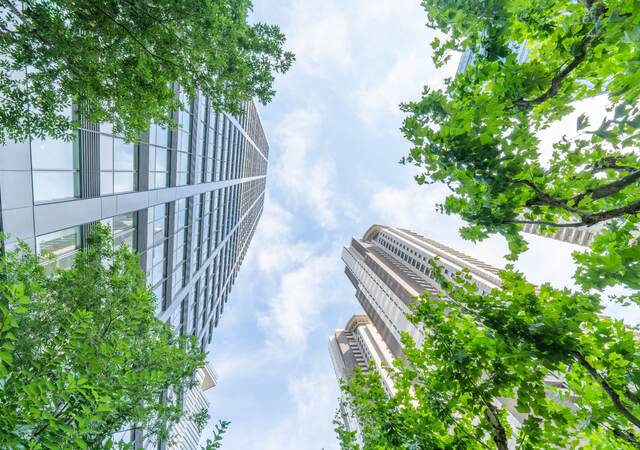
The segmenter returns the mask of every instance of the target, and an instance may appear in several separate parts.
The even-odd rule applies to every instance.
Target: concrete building
[[[229,294],[262,212],[269,148],[255,105],[247,101],[242,115],[234,116],[212,110],[206,97],[199,95],[191,102],[177,90],[187,108],[173,114],[179,128],[170,130],[154,125],[133,144],[114,134],[111,124],[90,124],[74,111],[81,125],[72,142],[57,140],[36,140],[8,145],[0,150],[0,229],[9,235],[5,245],[10,249],[19,238],[39,252],[47,250],[55,256],[54,266],[65,267],[71,264],[74,255],[85,243],[90,226],[100,221],[111,224],[116,243],[124,243],[139,253],[142,266],[156,295],[158,316],[181,332],[196,335],[203,348],[208,344],[224,310]]]
[[[345,273],[356,289],[356,297],[370,321],[355,315],[343,330],[338,330],[329,340],[329,350],[338,379],[349,379],[352,369],[357,365],[362,367],[371,360],[378,366],[378,360],[389,366],[392,359],[403,357],[400,336],[400,332],[408,332],[418,344],[423,339],[422,332],[407,320],[406,315],[416,296],[426,292],[435,296],[440,290],[438,283],[432,278],[429,261],[437,256],[445,277],[451,277],[466,268],[481,292],[487,292],[500,286],[498,269],[440,243],[408,230],[389,226],[374,225],[369,228],[361,239],[353,238],[350,244],[343,249],[342,258],[345,264]],[[384,346],[378,343],[377,348],[387,348],[389,353],[386,359],[378,356],[369,357],[363,349],[368,348],[358,336],[362,335],[367,326],[374,330],[366,333],[380,338]],[[518,427],[525,417],[515,410],[515,400],[507,398],[495,399],[505,406],[509,412],[508,419],[512,427]],[[385,389],[393,396],[393,382],[386,371],[380,371]],[[344,422],[350,431],[359,430],[357,422],[353,417],[350,423]],[[550,375],[547,382],[556,385],[562,382]]]
[[[425,291],[435,295],[439,290],[438,284],[430,275],[429,261],[436,256],[440,257],[445,277],[467,268],[481,290],[487,291],[499,286],[498,269],[495,268],[444,245],[408,230],[388,226],[374,225],[364,234],[362,239],[353,238],[350,244],[343,249],[342,258],[345,264],[345,273],[356,289],[356,297],[394,356],[399,358],[402,354],[400,339],[400,333],[406,331],[418,342],[421,338],[421,333],[405,318],[415,297]]]
[[[343,329],[336,330],[334,334],[329,337],[329,352],[336,376],[339,381],[348,381],[357,367],[365,373],[373,366],[380,377],[384,388],[390,396],[395,392],[393,381],[388,371],[392,366],[394,357],[379,333],[366,315],[353,315]],[[345,401],[340,399],[340,409],[347,431],[356,431],[356,437],[362,446],[362,442],[359,425]]]

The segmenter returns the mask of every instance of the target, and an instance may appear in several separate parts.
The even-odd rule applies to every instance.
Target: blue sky
[[[461,223],[457,218],[437,215],[434,204],[446,193],[440,186],[419,187],[412,181],[413,170],[396,163],[410,149],[399,131],[402,119],[398,103],[419,98],[423,85],[440,86],[445,77],[453,75],[458,59],[439,71],[432,66],[429,44],[435,33],[424,26],[425,16],[417,0],[270,0],[255,0],[253,19],[278,24],[288,37],[288,46],[298,57],[291,71],[277,80],[275,101],[259,110],[270,145],[270,155],[265,210],[211,346],[210,358],[219,374],[219,385],[208,392],[213,419],[226,419],[232,422],[223,444],[224,450],[326,450],[338,448],[331,425],[339,394],[327,350],[327,336],[343,326],[352,314],[361,312],[352,287],[344,275],[340,252],[353,236],[361,236],[372,223],[380,223],[409,228],[495,265],[503,265],[507,246],[497,237],[476,245],[462,240],[456,233]],[[559,286],[570,284],[572,245],[531,236],[531,248],[516,265],[535,282],[549,281]]]

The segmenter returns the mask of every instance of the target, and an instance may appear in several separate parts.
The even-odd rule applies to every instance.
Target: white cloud
[[[447,217],[435,214],[436,203],[441,202],[446,194],[446,188],[441,184],[424,186],[420,186],[416,183],[412,183],[407,186],[379,186],[373,189],[370,201],[370,210],[385,223],[390,225],[409,228],[419,223],[423,228],[430,224],[444,225],[443,221],[447,221]]]
[[[354,93],[354,101],[358,118],[366,125],[371,128],[385,120],[393,119],[399,125],[402,115],[398,104],[417,98],[422,88],[429,65],[426,55],[409,54],[396,60],[389,70],[378,78],[363,85]]]
[[[274,429],[269,431],[259,447],[265,450],[286,450],[319,449],[319,445],[327,441],[326,424],[331,422],[336,405],[336,400],[338,396],[338,390],[335,378],[330,372],[324,371],[316,372],[312,371],[301,378],[288,380],[288,391],[293,401],[295,409],[281,420]],[[331,447],[324,447],[324,450],[339,449],[335,440]]]
[[[260,220],[255,236],[253,246],[254,250],[248,258],[247,264],[251,264],[255,260],[258,269],[263,275],[277,274],[300,262],[304,261],[311,256],[313,249],[309,243],[302,241],[294,241],[292,237],[294,233],[293,215],[276,202],[271,195],[267,194],[263,215]]]
[[[270,177],[274,186],[286,201],[288,211],[305,209],[322,228],[334,229],[338,223],[338,212],[353,209],[336,195],[335,180],[336,174],[335,161],[330,151],[322,147],[322,123],[320,111],[310,109],[296,109],[286,113],[275,128],[273,141],[279,143],[273,153],[276,157],[275,167]]]
[[[325,0],[307,1],[298,0],[293,2],[291,8],[288,38],[289,45],[297,56],[295,70],[300,69],[307,75],[322,77],[333,76],[335,70],[343,69],[351,62],[351,51],[349,35],[349,22],[346,14],[337,5]]]
[[[267,331],[267,343],[276,353],[283,352],[291,357],[300,355],[306,350],[308,336],[316,327],[320,317],[326,307],[340,300],[333,288],[335,284],[334,280],[342,276],[339,255],[339,246],[325,254],[312,256],[297,268],[286,273],[282,277],[276,292],[269,300],[268,308],[260,317],[259,322],[262,328]]]
[[[434,69],[431,59],[433,52],[429,44],[434,37],[441,36],[437,31],[425,28],[426,14],[420,3],[412,0],[387,1],[383,0],[360,0],[354,7],[363,14],[354,15],[353,35],[354,45],[363,50],[358,53],[358,66],[369,68],[364,72],[355,72],[354,84],[358,87],[353,91],[350,100],[358,118],[371,130],[380,130],[393,131],[400,126],[402,114],[399,109],[399,104],[419,98],[425,84],[433,88],[441,87],[444,79],[454,73],[457,62],[456,55],[444,68]],[[385,57],[380,57],[380,48],[387,49]]]

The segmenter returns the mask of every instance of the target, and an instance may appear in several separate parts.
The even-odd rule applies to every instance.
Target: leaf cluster
[[[425,169],[417,178],[418,183],[443,182],[453,191],[439,207],[443,213],[459,215],[469,224],[460,231],[466,239],[479,240],[497,232],[507,238],[513,259],[527,247],[520,233],[523,224],[540,225],[543,232],[552,233],[562,227],[588,226],[617,219],[619,223],[637,218],[640,211],[640,161],[637,151],[640,141],[640,112],[637,105],[640,91],[638,38],[640,34],[640,8],[635,1],[539,1],[534,3],[514,0],[465,1],[423,0],[429,25],[445,33],[448,39],[433,41],[435,64],[443,64],[453,49],[465,49],[473,55],[472,63],[454,78],[447,80],[443,89],[426,88],[420,100],[402,106],[407,115],[402,130],[414,146],[405,161]],[[597,129],[589,129],[587,116],[578,117],[577,136],[565,136],[550,149],[540,148],[539,134],[574,110],[575,102],[592,98],[606,94],[611,105],[608,115]]]
[[[87,247],[78,253],[71,268],[48,275],[35,254],[24,244],[0,257],[0,386],[0,448],[99,448],[114,445],[110,440],[114,433],[133,427],[144,428],[146,438],[170,440],[170,429],[183,415],[181,406],[170,400],[170,392],[178,396],[194,385],[194,371],[204,364],[204,355],[193,337],[177,335],[173,328],[156,317],[156,300],[146,281],[137,256],[123,246],[114,250],[110,228],[97,225]]]
[[[479,291],[471,273],[463,272],[446,278],[435,261],[431,270],[442,288],[442,293],[435,298],[425,293],[416,303],[410,320],[424,332],[422,341],[416,343],[407,333],[403,337],[405,358],[397,361],[393,376],[397,392],[387,397],[375,370],[355,375],[343,388],[349,407],[361,425],[364,449],[496,448],[500,449],[585,448],[613,449],[636,448],[640,445],[640,398],[637,393],[640,373],[640,342],[634,329],[601,315],[602,306],[597,296],[544,285],[536,288],[511,268],[501,272],[502,287],[487,293]],[[514,428],[510,416],[522,422]]]
[[[88,120],[94,123],[109,122],[114,124],[114,131],[133,141],[148,128],[151,121],[166,126],[173,126],[172,113],[184,107],[173,91],[177,84],[192,100],[197,90],[208,97],[213,108],[235,114],[240,113],[244,102],[256,97],[265,104],[274,96],[273,83],[275,74],[287,72],[294,58],[293,54],[283,49],[285,38],[277,26],[262,23],[248,24],[247,17],[252,5],[249,0],[177,0],[113,0],[109,1],[83,0],[9,0],[4,2],[0,17],[0,92],[3,98],[0,108],[0,141],[51,137],[68,138],[76,126],[65,113],[72,103],[87,106]]]

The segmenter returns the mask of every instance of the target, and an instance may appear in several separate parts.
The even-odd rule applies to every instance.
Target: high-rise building
[[[269,148],[254,102],[246,102],[243,114],[237,116],[214,112],[205,96],[198,95],[192,102],[178,92],[187,108],[174,114],[178,129],[170,130],[154,125],[134,143],[128,143],[113,132],[111,124],[89,124],[77,110],[73,112],[81,125],[72,141],[50,139],[10,144],[0,149],[0,229],[9,236],[5,243],[10,249],[19,238],[39,252],[47,250],[55,256],[54,265],[65,268],[72,262],[75,252],[83,246],[92,224],[103,222],[111,224],[116,243],[124,243],[138,252],[142,266],[158,300],[157,315],[181,332],[195,334],[203,348],[210,342],[263,209],[267,165]]]
[[[349,380],[357,366],[361,371],[367,372],[372,366],[380,377],[383,387],[390,396],[395,392],[393,379],[389,375],[389,370],[392,366],[394,357],[377,330],[366,315],[353,315],[347,323],[344,329],[336,330],[334,334],[329,337],[329,351],[336,376],[338,380]],[[349,431],[356,432],[356,438],[362,446],[362,440],[358,422],[350,411],[347,402],[340,400],[340,410],[345,428]]]
[[[355,366],[363,366],[372,360],[377,368],[379,360],[388,365],[390,360],[377,356],[384,353],[371,352],[366,340],[359,338],[369,326],[376,331],[369,331],[368,335],[379,337],[385,345],[376,344],[373,348],[387,348],[392,359],[403,357],[399,333],[408,332],[418,344],[423,338],[422,332],[407,320],[406,314],[410,312],[410,306],[420,294],[426,292],[435,297],[440,291],[439,283],[431,276],[430,261],[437,256],[445,278],[452,278],[457,272],[466,269],[481,292],[487,292],[500,286],[498,269],[440,243],[408,230],[389,226],[373,225],[365,233],[362,239],[353,238],[350,244],[343,249],[342,258],[345,264],[345,273],[356,289],[356,297],[370,321],[355,316],[343,330],[338,330],[329,340],[330,355],[338,378],[348,380]],[[496,399],[505,406],[509,412],[508,419],[513,427],[518,427],[525,416],[515,410],[515,399]],[[357,422],[341,401],[341,407],[349,419],[344,422],[349,430],[359,432]],[[388,392],[393,396],[393,384],[388,371],[381,370],[382,382]],[[550,375],[548,383],[560,382]]]
[[[388,393],[392,393],[394,389],[393,380],[389,377],[385,368],[390,368],[393,362],[394,357],[384,340],[366,315],[354,315],[349,320],[344,329],[336,330],[334,334],[329,337],[329,351],[337,378],[348,381],[356,367],[365,372],[369,370],[371,364],[380,375],[385,389]]]
[[[430,276],[430,259],[439,256],[445,278],[467,268],[481,290],[488,291],[500,284],[497,269],[444,245],[408,230],[388,226],[374,225],[364,235],[362,239],[353,238],[350,244],[343,249],[342,258],[345,264],[345,273],[356,289],[356,297],[395,357],[401,357],[400,332],[407,332],[418,342],[421,338],[420,332],[405,318],[415,297],[426,291],[436,295],[439,289],[437,282]]]

